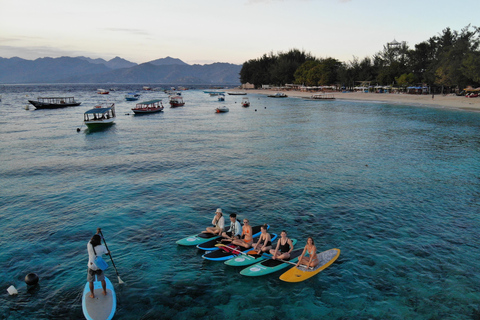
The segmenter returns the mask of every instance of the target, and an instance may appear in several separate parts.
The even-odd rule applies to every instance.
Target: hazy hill
[[[226,63],[215,63],[207,65],[190,65],[176,58],[167,57],[138,65],[118,57],[108,61],[101,59],[92,59],[85,57],[62,57],[60,58],[42,58],[34,60],[27,60],[19,58],[0,58],[0,83],[123,83],[154,83],[177,84],[225,84],[234,85],[239,84],[239,73],[242,66]]]

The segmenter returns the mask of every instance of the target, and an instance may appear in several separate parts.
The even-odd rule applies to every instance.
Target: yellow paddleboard
[[[294,267],[290,269],[284,273],[280,276],[280,280],[288,282],[300,282],[312,277],[320,272],[329,266],[339,257],[340,253],[339,249],[334,248],[317,254],[319,258],[319,263],[314,269],[309,269],[304,266]]]

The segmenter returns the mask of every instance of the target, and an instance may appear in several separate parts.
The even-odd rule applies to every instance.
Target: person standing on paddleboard
[[[227,240],[232,241],[236,239],[240,238],[241,232],[242,232],[242,228],[240,223],[237,219],[237,215],[235,213],[231,213],[233,214],[230,214],[230,220],[231,224],[230,225],[230,229],[226,232],[231,232],[231,236],[230,236],[225,232],[222,233],[222,237],[226,239],[223,240]]]
[[[225,221],[221,208],[218,208],[214,217],[212,221],[212,223],[213,227],[207,227],[205,231],[201,232],[204,233],[210,233],[214,234],[221,235],[224,230],[225,226]]]
[[[265,224],[261,226],[261,234],[258,240],[258,242],[253,245],[253,249],[256,251],[264,252],[268,252],[272,247],[271,239],[271,235],[267,232],[268,228],[268,224]]]
[[[249,219],[244,219],[244,224],[242,228],[242,238],[233,240],[232,244],[244,247],[245,248],[249,248],[252,246],[253,242],[252,228],[249,223]]]
[[[277,245],[275,250],[269,250],[272,255],[272,259],[276,259],[287,260],[290,258],[290,254],[294,247],[292,241],[287,237],[287,233],[284,229],[281,233],[281,238],[278,240]]]
[[[107,295],[106,284],[105,280],[104,271],[98,268],[95,262],[96,257],[105,254],[110,254],[110,253],[105,246],[101,244],[101,237],[100,235],[101,229],[97,227],[97,234],[93,235],[91,239],[87,245],[87,249],[89,258],[88,265],[87,278],[87,282],[89,282],[90,293],[90,298],[94,298],[94,287],[95,275],[97,280],[101,282],[103,290],[104,295]]]
[[[312,237],[308,237],[306,246],[305,247],[301,256],[300,257],[296,266],[298,267],[300,264],[305,265],[310,268],[312,268],[318,265],[319,261],[317,254],[317,250]],[[308,257],[305,256],[306,253],[308,253]]]

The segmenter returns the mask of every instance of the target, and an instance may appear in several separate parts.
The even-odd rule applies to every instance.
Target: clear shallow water
[[[477,319],[480,314],[479,234],[480,228],[480,114],[474,113],[366,102],[328,101],[305,101],[298,99],[273,99],[250,94],[251,108],[241,108],[241,96],[227,96],[225,104],[197,90],[184,91],[185,107],[145,116],[132,116],[130,109],[136,102],[125,102],[123,96],[137,87],[122,87],[107,97],[96,94],[96,86],[2,86],[0,108],[0,205],[1,275],[0,319],[82,319],[81,295],[86,279],[86,244],[97,227],[101,226],[124,284],[119,286],[113,267],[106,272],[116,287],[118,300],[116,319],[226,319],[250,319],[260,316],[265,319]],[[203,260],[197,248],[177,247],[175,241],[207,227],[217,207],[250,219],[253,224],[270,223],[273,233],[285,229],[302,244],[312,234],[319,249],[341,248],[340,260],[315,277],[297,285],[279,281],[280,273],[253,279],[239,275],[240,269]],[[90,133],[82,127],[83,113],[105,98],[116,102],[117,124],[104,131]],[[67,92],[83,102],[81,106],[56,110],[24,110],[27,99],[41,95],[63,95]],[[28,291],[23,279],[29,271],[40,275],[40,285]],[[142,100],[167,96],[161,92],[142,92]],[[230,113],[214,114],[214,108],[222,104],[229,106]],[[9,296],[6,290],[13,283],[19,290],[19,296]]]

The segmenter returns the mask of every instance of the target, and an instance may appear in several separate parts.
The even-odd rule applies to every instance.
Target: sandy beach
[[[373,101],[386,102],[396,104],[405,104],[412,105],[465,110],[469,111],[480,112],[480,97],[474,98],[467,98],[462,96],[448,95],[435,95],[432,100],[432,95],[397,94],[399,93],[373,93],[351,92],[334,92],[333,95],[338,100],[346,100]],[[249,90],[240,90],[248,93],[267,94],[265,95],[273,94],[277,92],[283,92],[291,97],[307,98],[315,94],[322,94],[319,92],[315,93],[309,92],[294,91],[292,90],[284,91],[260,89],[251,89]]]

